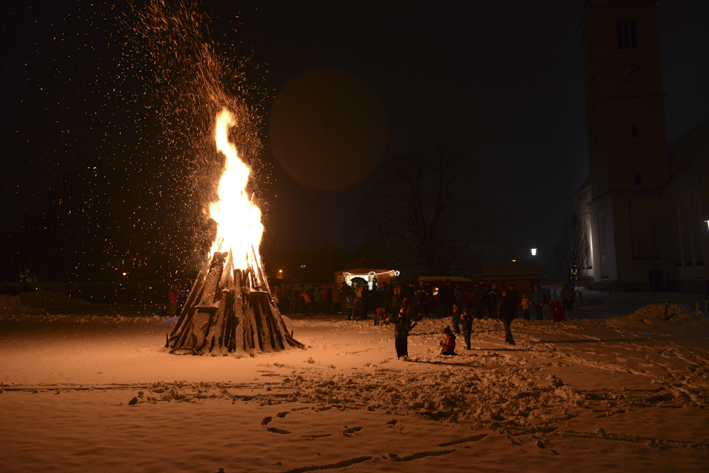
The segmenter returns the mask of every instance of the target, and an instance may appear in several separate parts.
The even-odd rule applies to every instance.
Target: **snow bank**
[[[640,308],[633,313],[625,317],[613,319],[610,323],[617,326],[632,328],[661,328],[670,325],[678,325],[696,322],[701,319],[701,314],[695,314],[691,308],[685,305],[669,304],[665,308],[665,304],[651,304]],[[667,315],[665,319],[665,312]]]

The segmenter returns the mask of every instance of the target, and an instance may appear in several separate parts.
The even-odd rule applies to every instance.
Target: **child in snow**
[[[407,309],[402,307],[399,314],[394,322],[395,322],[395,346],[398,360],[403,357],[404,361],[408,360],[408,339],[409,333],[417,324],[412,322],[409,317]]]
[[[441,354],[446,355],[456,355],[455,350],[455,336],[451,331],[450,327],[446,327],[443,331],[444,334],[446,334],[446,339],[440,343],[442,348]]]
[[[376,309],[375,314],[375,320],[374,325],[379,325],[381,319],[382,322],[387,322],[387,314],[385,308],[380,306]]]

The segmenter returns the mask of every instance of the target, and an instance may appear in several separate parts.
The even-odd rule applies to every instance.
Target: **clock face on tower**
[[[636,84],[641,80],[643,71],[640,65],[636,63],[632,62],[626,62],[621,65],[619,74],[620,80],[628,84]]]

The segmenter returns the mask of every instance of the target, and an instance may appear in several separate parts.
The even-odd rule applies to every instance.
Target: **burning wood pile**
[[[289,333],[278,309],[270,294],[260,267],[255,271],[251,268],[246,270],[234,269],[229,272],[231,255],[227,252],[214,253],[210,264],[201,270],[193,286],[188,299],[168,340],[168,345],[174,354],[252,354],[256,351],[267,352],[280,351],[289,346],[303,348]]]
[[[236,149],[228,140],[228,130],[236,122],[230,112],[224,110],[217,116],[216,137],[217,149],[226,155],[225,170],[219,183],[219,201],[210,206],[210,217],[218,223],[217,237],[212,248],[210,261],[200,272],[166,344],[174,354],[200,354],[225,355],[229,353],[253,355],[257,352],[268,352],[279,351],[289,347],[305,348],[292,338],[271,295],[258,252],[263,229],[260,210],[251,202],[246,193],[246,186],[250,170],[238,157]]]

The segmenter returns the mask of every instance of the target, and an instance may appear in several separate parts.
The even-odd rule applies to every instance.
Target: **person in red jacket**
[[[378,325],[380,324],[380,320],[388,323],[387,318],[387,314],[385,308],[380,306],[376,309],[375,314],[375,321],[374,325]]]
[[[456,355],[455,350],[455,343],[456,337],[452,333],[450,327],[446,327],[442,332],[447,335],[445,341],[442,341],[441,344],[442,349],[441,354],[446,355]]]
[[[169,315],[171,317],[176,316],[177,308],[177,298],[176,289],[175,285],[171,285],[168,292]]]

